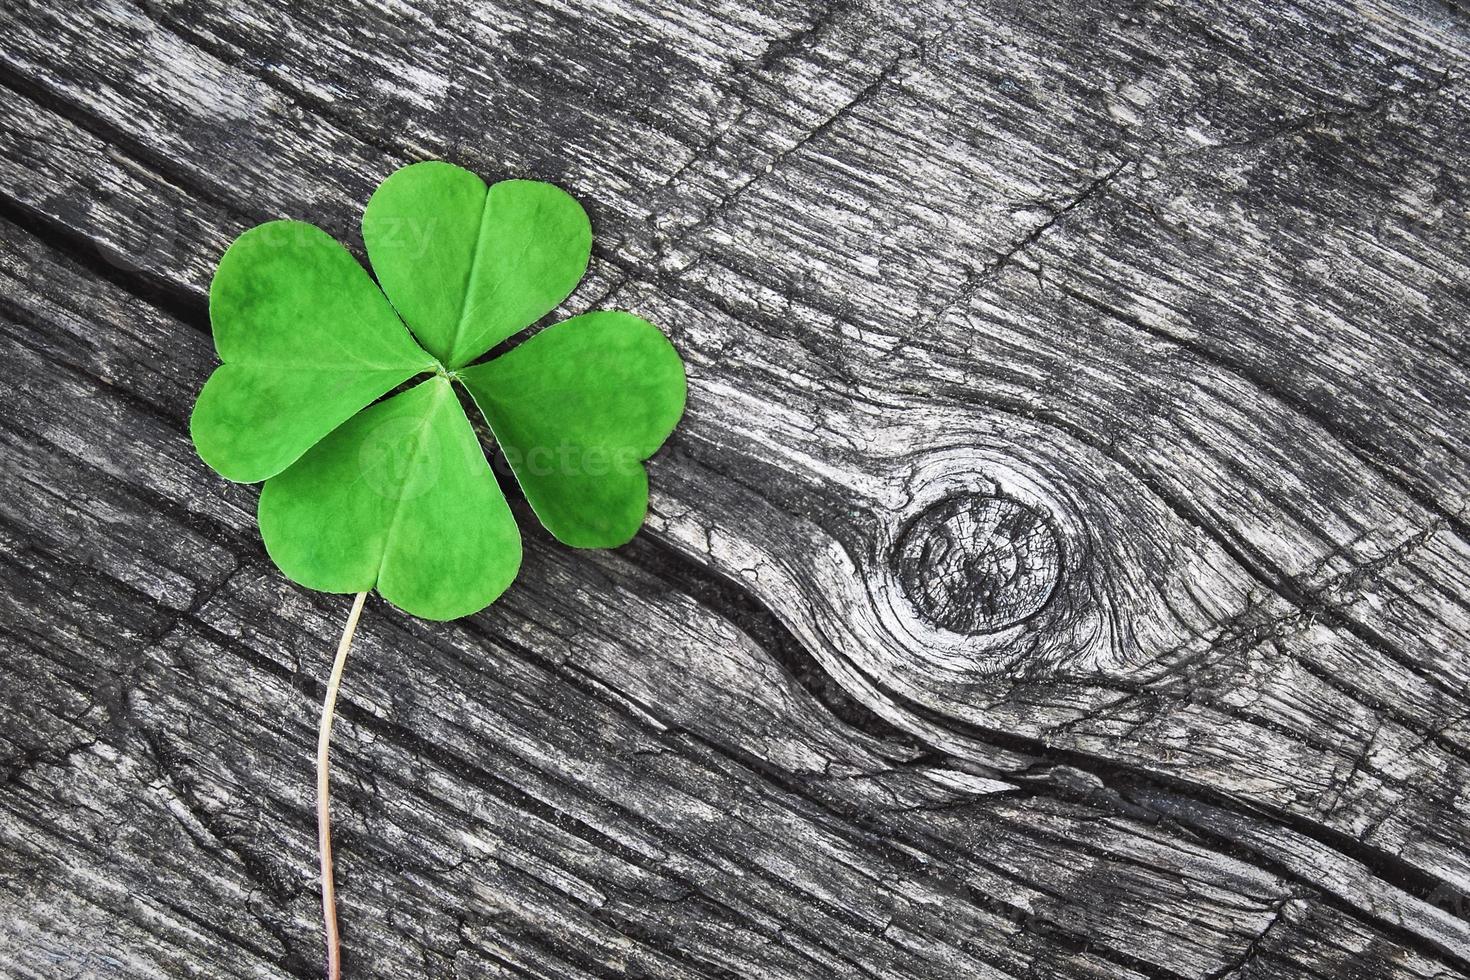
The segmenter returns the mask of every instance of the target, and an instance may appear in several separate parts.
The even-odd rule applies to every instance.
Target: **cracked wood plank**
[[[568,309],[616,302],[664,325],[691,363],[690,418],[652,469],[655,511],[644,543],[603,560],[548,552],[501,606],[443,636],[384,615],[343,716],[351,768],[343,849],[360,975],[1181,976],[1462,976],[1470,965],[1466,911],[1467,635],[1464,311],[1465,19],[1408,5],[1019,10],[940,5],[486,5],[310,10],[114,2],[86,10],[24,4],[4,13],[0,158],[5,180],[7,365],[6,635],[23,681],[7,706],[6,891],[23,908],[8,969],[27,975],[312,975],[315,955],[303,742],[338,611],[279,582],[252,536],[252,491],[222,487],[191,458],[181,420],[211,361],[202,298],[215,257],[240,229],[271,216],[308,217],[350,243],[368,190],[403,161],[439,155],[486,173],[556,178],[589,203],[599,239],[592,273]],[[1024,595],[988,569],[1023,569]]]

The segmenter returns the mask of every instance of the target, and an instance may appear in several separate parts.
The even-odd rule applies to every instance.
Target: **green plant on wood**
[[[202,459],[230,481],[264,484],[257,509],[266,550],[287,578],[315,590],[356,595],[324,699],[318,750],[318,814],[329,977],[340,976],[329,828],[328,747],[335,696],[357,619],[370,590],[414,616],[443,621],[474,613],[498,598],[517,576],[522,543],[514,517],[455,390],[458,383],[483,415],[537,519],[559,541],[577,548],[613,547],[629,541],[647,516],[648,484],[643,462],[663,443],[684,411],[685,379],[682,361],[662,332],[638,316],[616,311],[589,312],[550,326],[496,357],[477,360],[551,311],[571,293],[586,271],[592,238],[588,216],[574,199],[555,185],[519,179],[487,185],[471,172],[437,161],[399,169],[378,187],[365,209],[361,229],[376,283],[343,246],[312,224],[276,220],[245,231],[223,254],[209,291],[210,318],[220,363],[201,391],[191,419],[191,435]]]

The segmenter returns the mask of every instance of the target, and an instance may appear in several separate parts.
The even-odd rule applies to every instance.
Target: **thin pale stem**
[[[317,809],[322,900],[327,956],[327,980],[340,980],[341,971],[340,937],[336,915],[330,828],[329,763],[329,745],[335,705],[346,660],[367,593],[361,591],[356,596],[339,643],[323,703],[317,751]]]

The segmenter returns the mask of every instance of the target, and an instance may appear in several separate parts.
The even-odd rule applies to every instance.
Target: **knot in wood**
[[[905,594],[921,616],[931,624],[954,633],[975,634],[995,632],[1026,620],[1044,607],[1056,589],[1061,569],[1061,548],[1056,534],[1045,514],[1016,500],[991,494],[967,493],[942,499],[915,516],[899,535],[894,554],[895,572]]]

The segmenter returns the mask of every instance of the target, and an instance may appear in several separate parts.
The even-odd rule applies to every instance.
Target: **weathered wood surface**
[[[314,977],[320,969],[310,771],[316,703],[347,602],[293,588],[267,562],[254,529],[254,489],[223,484],[192,455],[186,414],[213,362],[204,297],[214,261],[240,230],[273,216],[307,218],[360,250],[356,221],[375,182],[405,161],[440,156],[487,175],[556,179],[588,203],[597,235],[593,272],[567,309],[617,305],[660,323],[690,363],[689,417],[654,465],[650,528],[618,553],[571,553],[529,529],[526,570],[502,603],[458,624],[425,625],[371,602],[345,685],[337,734],[339,877],[351,977],[1470,977],[1470,372],[1469,15],[1449,3],[1107,4],[534,2],[307,6],[115,1],[7,5],[0,17],[0,621],[6,680],[0,719],[0,973],[7,977]]]

